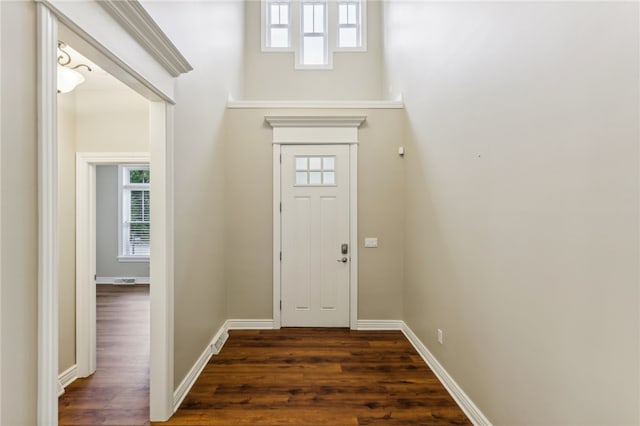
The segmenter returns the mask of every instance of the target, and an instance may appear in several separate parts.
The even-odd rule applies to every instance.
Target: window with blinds
[[[137,259],[146,260],[150,255],[150,174],[148,166],[127,166],[119,166],[121,187],[120,254],[120,258],[133,260]]]

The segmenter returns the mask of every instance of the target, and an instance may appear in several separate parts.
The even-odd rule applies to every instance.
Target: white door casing
[[[277,329],[281,327],[281,269],[280,252],[282,248],[280,207],[281,197],[281,151],[287,145],[347,145],[349,152],[349,249],[350,253],[349,272],[349,327],[353,329],[357,328],[358,278],[357,215],[357,176],[358,128],[366,119],[366,115],[311,115],[307,114],[291,115],[274,115],[265,115],[265,120],[273,129],[273,261],[273,327]]]
[[[281,179],[281,241],[282,249],[281,272],[281,297],[282,303],[281,326],[349,327],[350,238],[349,191],[349,147],[345,145],[289,145],[282,148]]]
[[[38,366],[37,425],[56,425],[58,401],[57,274],[56,214],[57,206],[57,143],[56,50],[58,38],[58,22],[65,24],[71,31],[66,32],[66,36],[74,35],[74,43],[78,42],[98,52],[104,61],[103,65],[152,102],[150,110],[150,162],[153,166],[155,183],[151,189],[154,202],[151,213],[154,238],[152,242],[151,277],[154,283],[151,292],[150,418],[154,422],[167,420],[174,411],[173,396],[173,171],[173,75],[144,52],[125,62],[115,52],[139,52],[140,42],[127,34],[125,28],[136,29],[155,45],[164,40],[162,51],[170,62],[176,57],[177,50],[157,26],[143,25],[149,21],[143,8],[134,0],[115,21],[97,1],[77,2],[66,2],[58,0],[42,0],[37,3],[38,53],[38,171],[39,177],[38,200],[39,204],[38,309]]]

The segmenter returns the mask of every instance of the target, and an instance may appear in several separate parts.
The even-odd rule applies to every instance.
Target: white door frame
[[[154,173],[154,183],[150,188],[154,201],[151,214],[154,237],[151,244],[151,278],[154,284],[151,291],[150,420],[163,422],[173,414],[173,225],[173,102],[171,96],[162,92],[152,83],[123,62],[115,55],[75,24],[72,19],[60,13],[49,3],[37,2],[38,106],[38,213],[39,236],[38,269],[38,328],[37,425],[54,426],[58,424],[58,306],[57,247],[57,107],[56,68],[58,29],[58,20],[61,20],[89,45],[98,50],[122,72],[138,82],[140,87],[159,97],[150,104],[150,163]]]
[[[273,129],[273,288],[273,327],[278,330],[281,326],[281,261],[280,257],[282,245],[281,236],[281,146],[285,144],[302,145],[348,144],[350,157],[350,233],[349,244],[351,248],[349,322],[351,329],[357,329],[358,309],[358,258],[357,165],[358,143],[358,128],[367,118],[363,115],[266,115],[265,120]]]
[[[96,197],[97,193],[96,182],[96,165],[148,164],[150,160],[149,153],[90,153],[78,152],[76,156],[76,304],[76,364],[79,377],[87,377],[96,371],[96,289],[95,285],[96,263]]]

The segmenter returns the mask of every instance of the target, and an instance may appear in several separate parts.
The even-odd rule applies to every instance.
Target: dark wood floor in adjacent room
[[[401,332],[392,331],[353,331],[346,329],[294,329],[247,331],[231,330],[229,339],[219,355],[213,357],[179,409],[169,422],[154,425],[190,426],[201,425],[270,425],[336,425],[469,425],[468,420]],[[149,425],[149,286],[109,286],[99,285],[97,293],[97,320],[98,332],[97,371],[91,378],[76,380],[59,400],[60,426],[124,425],[129,426]]]
[[[97,345],[97,369],[95,374],[85,379],[79,379],[67,387],[64,394],[59,398],[59,426],[74,425],[90,426],[97,425],[124,425],[128,426],[149,425],[149,417],[149,285],[124,286],[98,285],[96,293]]]

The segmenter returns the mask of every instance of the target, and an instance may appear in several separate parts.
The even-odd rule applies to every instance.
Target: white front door
[[[314,145],[310,146],[286,145],[282,147],[281,172],[281,194],[282,210],[281,219],[282,247],[281,274],[281,326],[349,327],[351,246],[349,246],[350,230],[350,196],[349,147],[345,145]]]

